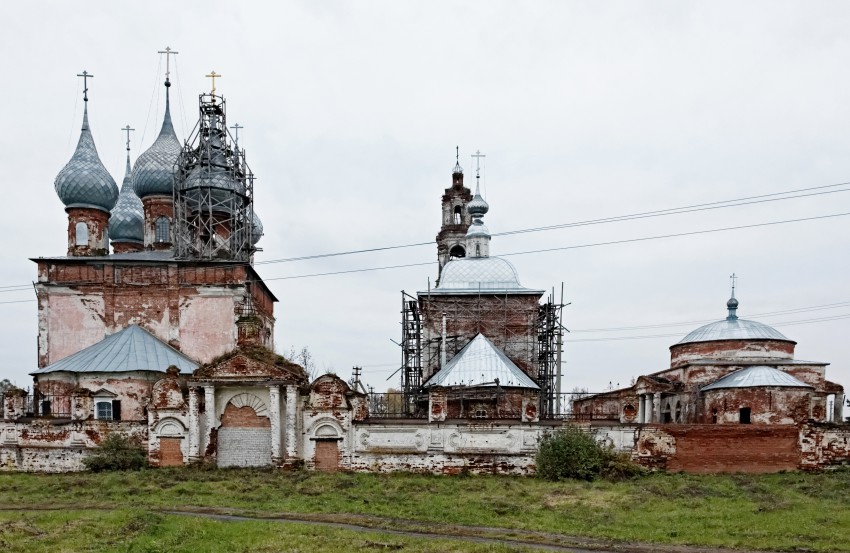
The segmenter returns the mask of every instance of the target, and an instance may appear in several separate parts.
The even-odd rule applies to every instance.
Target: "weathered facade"
[[[511,262],[490,255],[490,234],[482,219],[490,208],[479,192],[465,188],[459,162],[442,197],[442,226],[437,237],[438,285],[404,298],[402,392],[370,395],[329,373],[310,381],[303,368],[274,353],[274,296],[251,265],[262,226],[253,210],[252,177],[241,150],[228,141],[223,97],[200,95],[198,132],[181,147],[171,124],[166,81],[166,110],[160,135],[131,170],[129,155],[121,194],[97,156],[86,112],[78,148],[54,184],[69,217],[67,256],[32,259],[38,265],[38,363],[32,393],[17,389],[6,391],[0,431],[0,470],[55,472],[83,470],[83,462],[109,434],[121,434],[144,444],[153,467],[207,463],[222,467],[274,466],[305,467],[316,470],[530,473],[541,436],[573,423],[648,467],[696,472],[806,470],[850,461],[850,428],[842,422],[843,387],[825,380],[825,363],[794,360],[794,342],[764,324],[737,320],[734,290],[727,319],[699,328],[672,347],[670,368],[641,377],[630,387],[577,400],[571,414],[560,411],[555,376],[560,370],[560,306],[540,303],[544,291],[523,287]]]
[[[734,295],[727,303],[729,313],[726,319],[699,328],[671,347],[671,363],[668,369],[640,377],[628,388],[582,398],[574,402],[574,412],[589,415],[606,415],[623,423],[732,424],[794,425],[809,422],[843,422],[843,405],[845,401],[843,387],[825,379],[826,363],[794,360],[795,343],[771,327],[758,322],[737,319],[738,301]]]

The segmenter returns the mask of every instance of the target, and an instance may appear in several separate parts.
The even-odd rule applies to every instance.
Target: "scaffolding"
[[[537,383],[540,387],[540,418],[549,418],[563,414],[566,410],[561,392],[561,364],[563,345],[563,336],[566,329],[561,323],[562,312],[565,305],[563,301],[563,287],[560,303],[555,303],[554,292],[547,298],[547,302],[539,306],[537,318]]]
[[[408,408],[408,412],[414,412],[418,398],[421,393],[422,379],[421,351],[422,337],[422,324],[417,299],[402,290],[402,338],[400,343],[402,351],[401,386],[404,397],[404,405]]]
[[[201,94],[199,98],[199,119],[177,160],[174,191],[175,227],[174,233],[176,254],[178,259],[250,261],[260,232],[255,226],[253,210],[253,175],[245,160],[245,152],[232,145],[226,123],[226,107],[224,98],[213,94]]]

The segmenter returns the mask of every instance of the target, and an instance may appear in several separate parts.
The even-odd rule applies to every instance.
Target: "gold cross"
[[[218,74],[213,70],[211,73],[205,76],[212,79],[212,86],[211,95],[215,95],[216,90],[215,85],[215,79],[218,78],[222,77],[222,75]]]

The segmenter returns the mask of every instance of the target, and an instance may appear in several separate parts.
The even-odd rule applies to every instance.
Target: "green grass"
[[[377,550],[396,550],[413,553],[439,552],[477,553],[518,551],[519,549],[485,544],[470,544],[449,540],[432,540],[386,535],[379,532],[357,532],[302,524],[253,521],[224,522],[140,511],[123,509],[108,512],[90,511],[50,511],[19,513],[0,512],[0,550],[10,553],[104,552],[139,553],[194,553],[200,551],[215,553],[251,552],[324,553],[373,552]]]
[[[59,475],[0,474],[0,505],[24,509],[28,507],[65,506],[74,509],[108,507],[130,516],[125,509],[151,510],[192,507],[221,508],[262,515],[278,513],[337,513],[378,516],[443,526],[447,524],[495,527],[617,540],[775,550],[850,551],[850,471],[764,475],[728,475],[706,476],[658,474],[626,482],[547,482],[536,479],[489,476],[451,477],[406,474],[386,475],[237,470],[158,469],[139,472]],[[186,521],[163,515],[150,515],[163,517],[158,526],[173,528],[183,525],[199,525],[211,532],[220,525],[250,524]]]

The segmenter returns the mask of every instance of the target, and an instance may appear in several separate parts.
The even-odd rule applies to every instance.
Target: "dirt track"
[[[358,532],[373,532],[417,538],[449,539],[468,542],[496,544],[536,550],[580,553],[757,553],[749,550],[733,549],[724,549],[690,546],[677,546],[630,542],[619,542],[550,533],[490,527],[428,524],[414,521],[359,515],[285,513],[270,515],[249,515],[217,510],[205,510],[187,509],[161,511],[167,514],[193,516],[226,521],[257,520],[306,524],[331,527]]]

